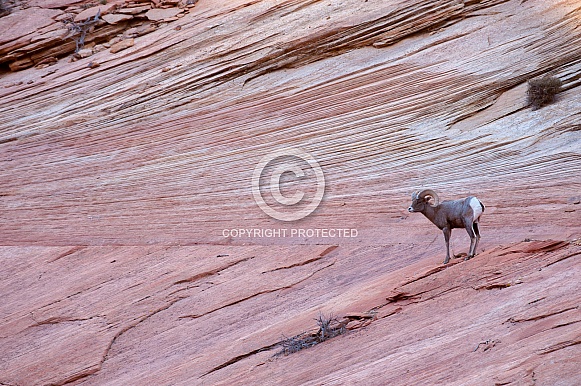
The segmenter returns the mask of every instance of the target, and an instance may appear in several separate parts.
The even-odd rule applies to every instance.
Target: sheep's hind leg
[[[477,242],[477,237],[474,230],[473,229],[473,224],[466,225],[466,229],[471,240],[469,251],[469,252],[465,260],[468,260],[474,256]]]
[[[479,241],[481,237],[479,230],[478,222],[473,224],[473,228],[476,238],[476,240],[473,252],[474,255],[476,255],[477,248]]]

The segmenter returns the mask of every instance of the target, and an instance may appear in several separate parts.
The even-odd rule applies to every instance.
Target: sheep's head
[[[408,210],[410,212],[421,212],[425,209],[425,205],[429,205],[434,207],[439,204],[439,199],[437,194],[433,190],[429,189],[425,189],[420,191],[414,192],[412,195],[412,202]],[[430,200],[433,200],[433,203],[430,203]]]

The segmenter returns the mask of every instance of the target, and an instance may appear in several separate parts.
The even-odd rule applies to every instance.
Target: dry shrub
[[[562,84],[561,80],[551,75],[546,75],[541,78],[528,80],[527,101],[529,106],[530,105],[534,111],[536,110],[552,102],[553,102],[555,96],[561,89]]]
[[[315,345],[324,341],[345,333],[346,331],[345,325],[339,322],[337,318],[332,315],[327,316],[320,314],[316,321],[319,328],[317,332],[308,333],[304,333],[288,338],[284,338],[280,343],[282,350],[275,355],[287,355]]]
[[[76,44],[75,53],[78,53],[84,46],[86,35],[94,30],[95,26],[100,20],[100,9],[95,16],[77,24],[73,19],[67,20],[66,19],[62,21],[67,27],[70,32],[66,35],[64,39],[68,38],[72,38]]]

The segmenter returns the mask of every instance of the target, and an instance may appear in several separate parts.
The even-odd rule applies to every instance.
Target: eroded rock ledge
[[[89,57],[94,53],[109,49],[114,53],[133,45],[131,39],[150,33],[162,25],[178,20],[188,13],[190,8],[194,7],[197,0],[108,0],[94,1],[86,0],[28,1],[15,0],[5,3],[5,13],[0,18],[0,66],[7,66],[12,72],[31,67],[43,68],[54,64],[58,60],[75,53],[74,59]]]

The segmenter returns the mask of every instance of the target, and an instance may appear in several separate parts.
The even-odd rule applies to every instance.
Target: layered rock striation
[[[581,110],[581,3],[572,0],[404,1],[128,1],[13,1],[0,18],[0,256],[4,279],[0,282],[0,384],[345,384],[579,384],[579,277]],[[321,203],[311,215],[289,224],[269,217],[257,206],[252,186],[253,172],[263,157],[289,147],[303,149],[319,163],[327,186]],[[437,190],[443,200],[475,194],[487,206],[481,220],[482,238],[476,258],[439,266],[445,253],[442,233],[421,215],[407,213],[411,193],[424,186]],[[292,355],[277,355],[285,338],[311,333],[320,314],[334,314],[348,332]],[[563,88],[552,103],[535,110],[526,104],[527,80],[549,74],[559,78]],[[96,21],[87,29],[83,50],[78,50],[68,25]],[[464,230],[452,234],[453,252],[464,252],[470,244]],[[297,186],[285,181],[282,193],[293,195]]]

